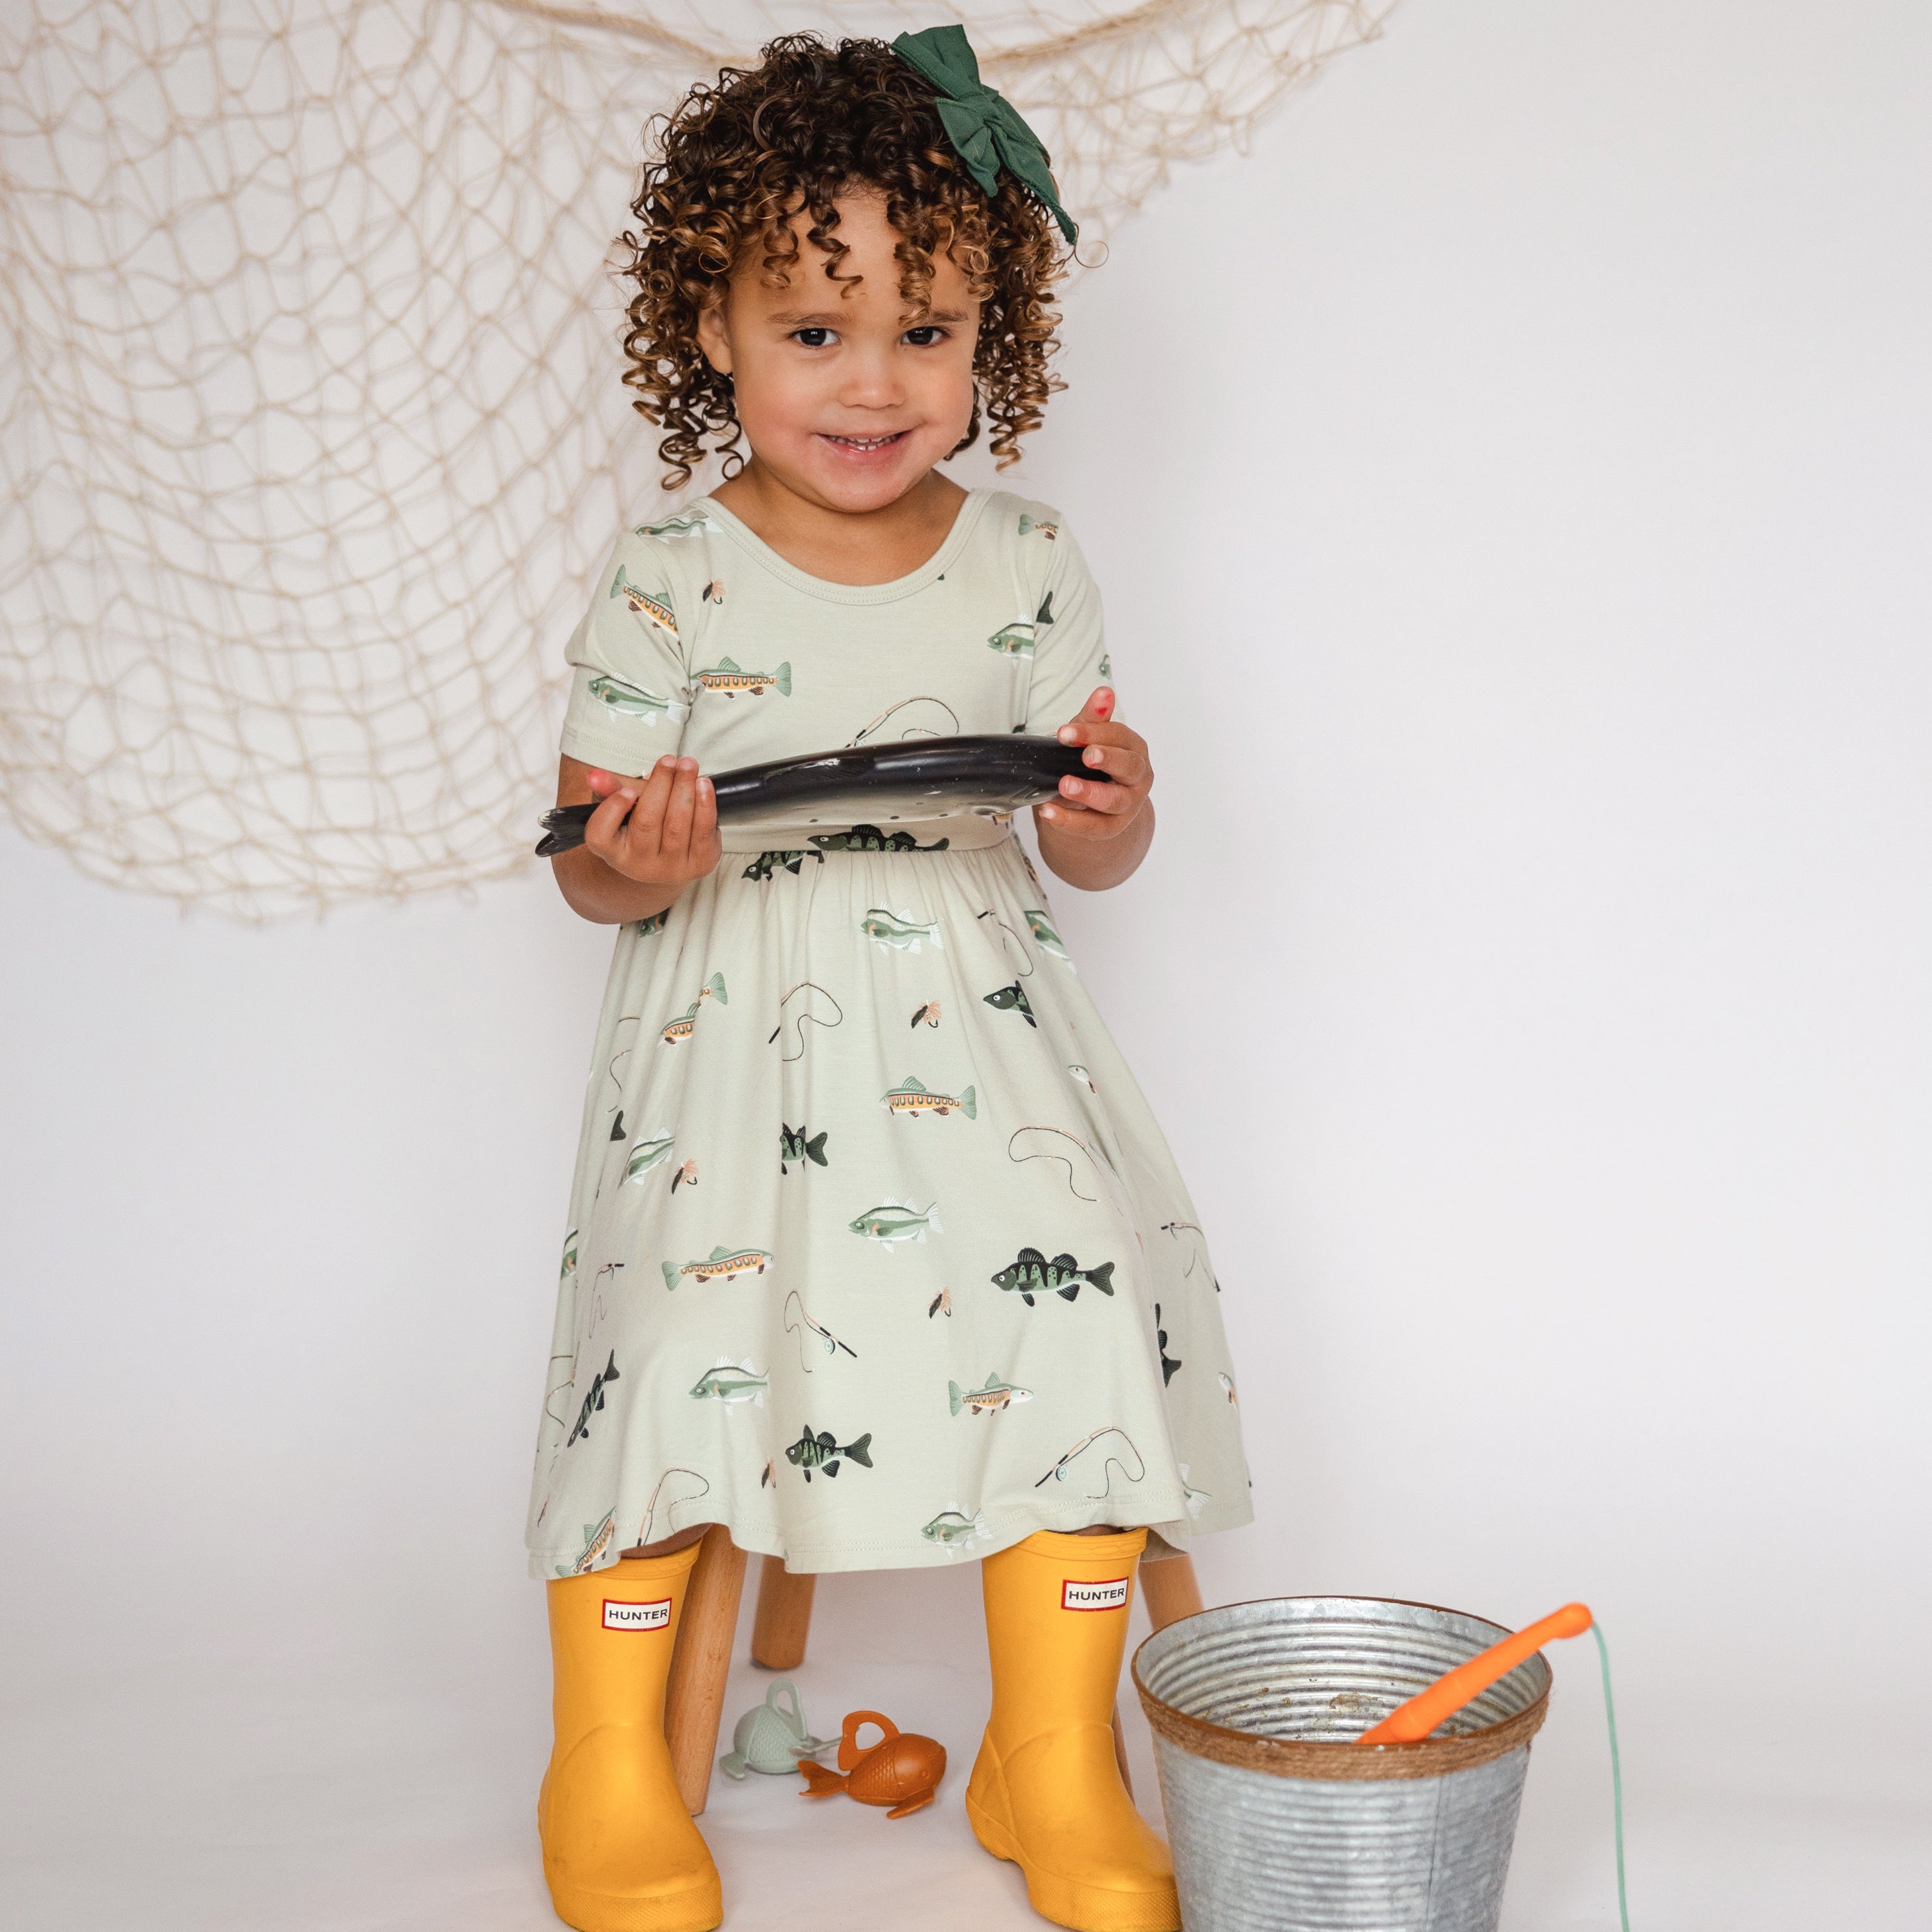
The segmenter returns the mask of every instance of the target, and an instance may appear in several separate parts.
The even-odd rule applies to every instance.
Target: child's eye
[[[945,337],[946,332],[942,326],[937,325],[922,325],[906,331],[904,339],[915,346],[932,346]]]
[[[793,338],[809,350],[827,346],[832,339],[832,332],[825,327],[807,327],[793,332]]]

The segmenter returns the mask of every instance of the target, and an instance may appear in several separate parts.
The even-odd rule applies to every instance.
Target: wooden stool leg
[[[1140,1571],[1142,1592],[1152,1630],[1157,1631],[1185,1616],[1198,1613],[1204,1606],[1191,1558],[1184,1554],[1142,1564]]]
[[[786,1570],[782,1558],[766,1555],[762,1559],[751,1652],[753,1662],[764,1669],[787,1671],[800,1666],[806,1656],[816,1577],[813,1574],[795,1574]]]
[[[666,1705],[666,1732],[679,1790],[692,1816],[700,1814],[706,1807],[738,1615],[746,1560],[722,1525],[707,1528],[687,1589],[673,1657]]]

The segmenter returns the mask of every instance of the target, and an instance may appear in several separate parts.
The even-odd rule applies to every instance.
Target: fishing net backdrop
[[[552,784],[562,633],[620,520],[639,521],[661,503],[653,437],[626,400],[610,244],[634,188],[643,123],[686,85],[788,30],[891,36],[946,16],[896,0],[832,0],[808,10],[745,0],[582,7],[533,0],[22,0],[0,16],[0,801],[19,827],[102,879],[251,919],[482,882],[526,863],[534,812]],[[1048,145],[1085,255],[1160,184],[1172,164],[1244,139],[1268,106],[1335,53],[1375,35],[1395,0],[1155,0],[1125,11],[1075,0],[1064,7],[957,5],[988,80],[1014,101]]]

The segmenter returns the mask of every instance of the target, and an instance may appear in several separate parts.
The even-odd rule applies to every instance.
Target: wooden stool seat
[[[722,1525],[707,1528],[688,1583],[674,1653],[666,1702],[666,1731],[680,1792],[693,1816],[705,1810],[716,1755],[746,1564],[746,1553],[735,1547]],[[808,1636],[815,1575],[789,1573],[778,1557],[763,1557],[752,1644],[752,1661],[768,1670],[790,1670],[803,1663]],[[1204,1607],[1191,1558],[1180,1556],[1141,1564],[1141,1592],[1155,1630]],[[1117,1702],[1114,1720],[1117,1759],[1131,1792]]]

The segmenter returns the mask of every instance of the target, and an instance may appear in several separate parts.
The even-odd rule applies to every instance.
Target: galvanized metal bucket
[[[1360,1748],[1351,1741],[1437,1678],[1509,1634],[1502,1626],[1436,1606],[1378,1599],[1324,1597],[1274,1599],[1210,1610],[1172,1624],[1143,1642],[1132,1659],[1132,1677],[1152,1729],[1184,1927],[1197,1932],[1496,1932],[1532,1738],[1546,1716],[1551,1672],[1539,1654],[1506,1675],[1429,1738],[1412,1744]]]

